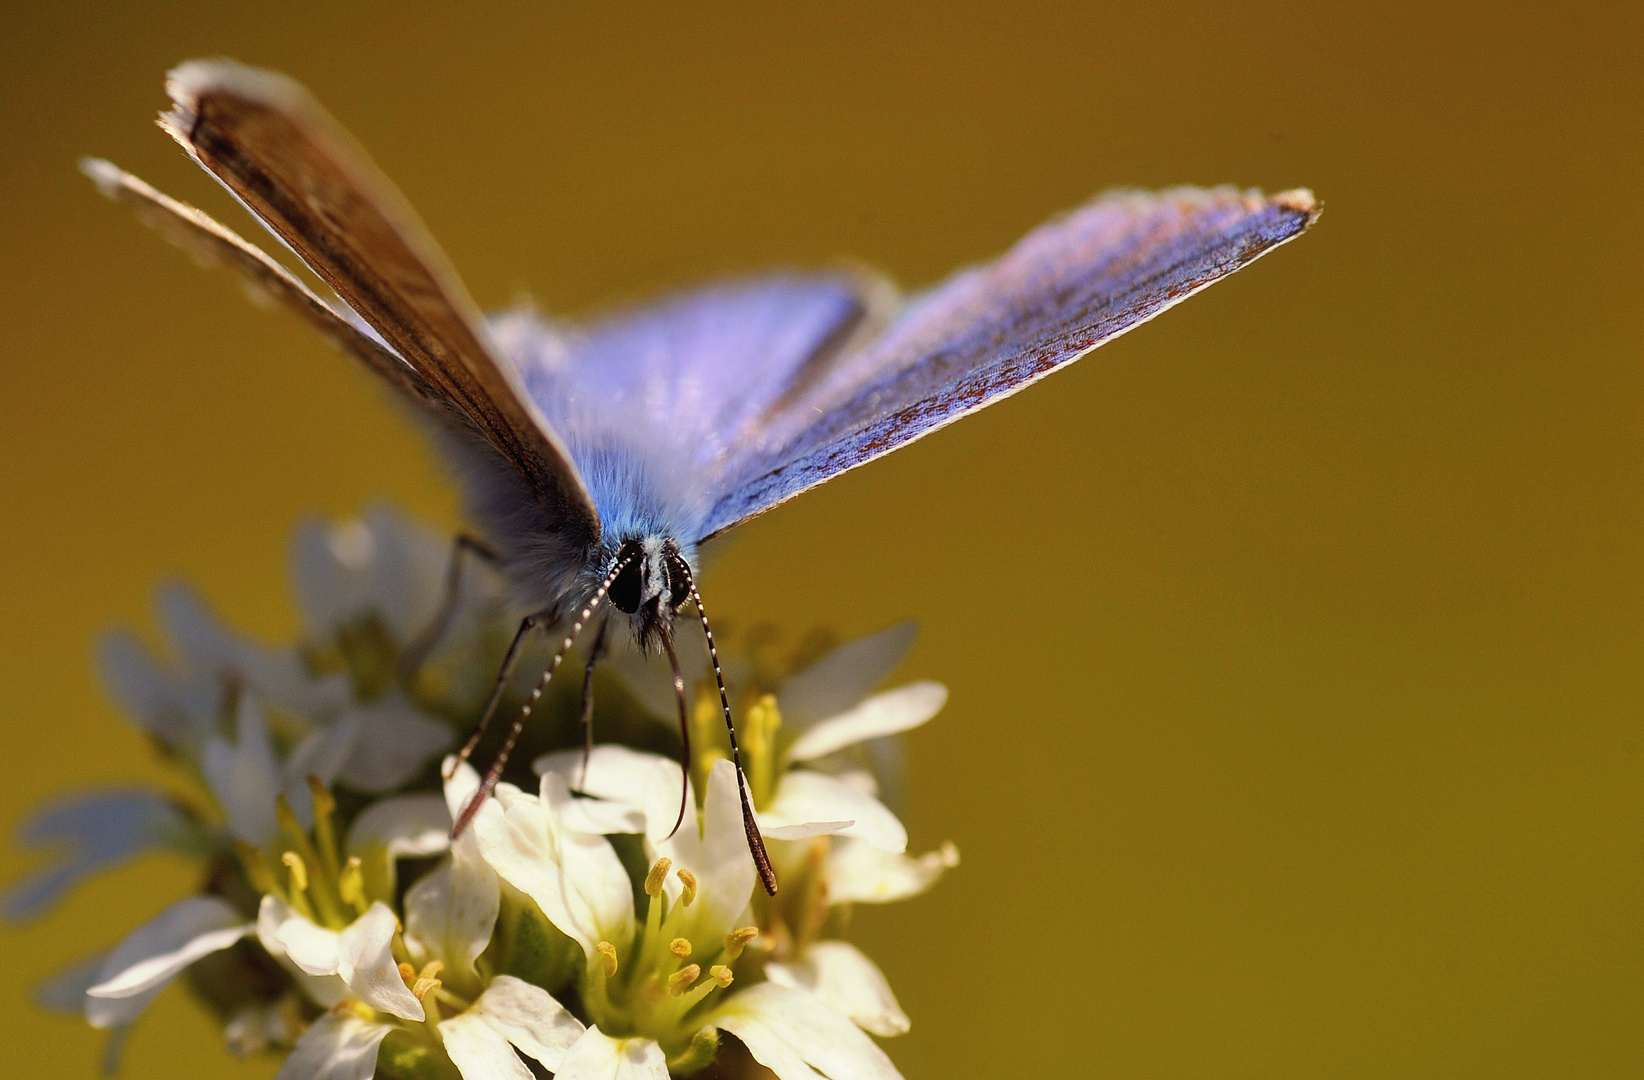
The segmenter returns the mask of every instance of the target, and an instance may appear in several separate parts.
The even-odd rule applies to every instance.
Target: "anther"
[[[596,946],[596,951],[599,955],[604,974],[609,978],[616,974],[618,967],[617,951],[614,945],[607,941],[600,941]]]
[[[747,944],[757,937],[759,932],[756,927],[749,926],[735,930],[727,934],[724,939],[724,948],[726,957],[731,960],[735,960],[740,956]]]
[[[661,895],[664,881],[672,865],[671,859],[662,856],[651,868],[645,880],[644,890],[648,896],[655,898]]]
[[[307,891],[308,886],[308,878],[306,866],[300,855],[293,851],[288,850],[282,854],[282,862],[289,868],[294,889],[299,892]]]
[[[667,982],[670,995],[681,996],[700,975],[701,971],[700,966],[696,964],[690,964],[680,970],[669,977]]]
[[[681,867],[676,873],[682,885],[681,904],[687,907],[694,901],[698,890],[697,881],[693,873],[687,869]]]
[[[365,897],[363,875],[361,860],[358,856],[350,856],[340,873],[338,884],[339,894],[345,903],[351,904],[362,913],[369,907]]]
[[[668,946],[670,953],[682,959],[690,956],[692,952],[692,946],[689,940],[682,937],[675,937]]]
[[[714,965],[709,970],[710,977],[722,988],[730,986],[734,980],[734,975],[731,969],[724,965]]]
[[[438,978],[428,977],[419,977],[411,987],[411,994],[421,1001],[426,995],[440,987],[443,983]]]
[[[402,962],[397,965],[399,975],[408,986],[415,980],[417,974],[415,969],[410,963]]]

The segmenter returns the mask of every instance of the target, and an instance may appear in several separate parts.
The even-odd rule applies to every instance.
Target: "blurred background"
[[[925,898],[856,915],[855,939],[882,964],[914,1027],[886,1047],[907,1076],[1637,1076],[1644,1068],[1644,521],[1640,15],[1635,5],[1073,4],[632,7],[620,16],[520,3],[472,17],[445,5],[9,5],[0,16],[0,246],[5,384],[0,393],[0,826],[70,787],[161,775],[143,740],[109,705],[90,670],[94,637],[113,623],[152,631],[151,594],[166,575],[186,575],[235,623],[274,641],[296,629],[284,571],[289,530],[304,514],[348,515],[383,497],[448,529],[459,526],[452,489],[416,433],[363,374],[286,314],[252,308],[228,274],[201,272],[75,173],[81,154],[101,154],[252,235],[247,219],[152,126],[166,69],[185,57],[227,54],[304,80],[397,179],[488,308],[529,295],[554,312],[582,313],[713,274],[857,256],[916,286],[1002,250],[1032,225],[1110,185],[1312,186],[1327,210],[1310,235],[1044,384],[742,528],[710,565],[706,585],[718,615],[858,634],[915,615],[925,632],[901,674],[947,682],[952,704],[909,740],[913,848],[955,840],[965,863]],[[190,864],[159,856],[87,884],[43,921],[1,930],[0,1030],[10,1075],[94,1076],[103,1036],[28,1003],[32,985],[193,890]],[[205,1014],[173,988],[135,1029],[125,1077],[268,1077],[273,1059],[232,1060]],[[39,863],[0,845],[0,880]]]

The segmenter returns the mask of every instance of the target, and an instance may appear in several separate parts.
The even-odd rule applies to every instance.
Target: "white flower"
[[[953,843],[945,843],[937,850],[915,857],[878,850],[864,843],[838,839],[831,847],[825,861],[829,900],[834,903],[883,903],[911,898],[928,890],[946,870],[959,865],[959,853]]]
[[[86,990],[85,1013],[92,1026],[102,1028],[129,1025],[182,970],[203,957],[232,945],[256,928],[222,898],[203,894],[181,900],[132,932],[101,962],[96,983]]]
[[[897,1002],[882,972],[866,955],[847,942],[831,940],[811,943],[798,959],[786,963],[770,962],[765,967],[765,974],[771,982],[810,993],[872,1034],[888,1037],[907,1033],[910,1021]]]
[[[273,957],[286,959],[310,979],[301,982],[306,992],[322,1005],[331,1006],[355,997],[377,1011],[420,1022],[425,1018],[423,1006],[407,988],[390,949],[397,929],[395,913],[380,900],[340,931],[326,927],[301,914],[277,896],[264,895],[255,928],[262,945]]]
[[[500,907],[500,887],[496,873],[481,857],[475,833],[469,829],[452,844],[449,860],[413,885],[405,897],[406,921],[405,942],[414,964],[438,975],[441,983],[474,999],[466,1010],[438,1020],[438,1033],[446,1052],[466,1080],[530,1079],[530,1073],[514,1051],[529,1055],[550,1071],[559,1070],[562,1053],[582,1035],[584,1026],[544,989],[504,973],[488,978],[475,963],[492,938]],[[445,786],[446,828],[479,786],[479,777],[465,764],[455,769]]]
[[[315,1021],[299,1039],[277,1073],[274,1080],[368,1080],[375,1075],[378,1050],[383,1039],[395,1029],[394,1025],[366,1020],[352,1011],[329,1012]]]
[[[590,768],[587,788],[612,786],[632,796],[631,779],[646,774],[646,845],[656,860],[645,884],[647,908],[643,924],[636,920],[631,884],[608,840],[572,826],[611,819],[632,823],[631,805],[573,798],[561,772],[547,768],[537,797],[503,785],[474,821],[482,855],[502,878],[534,900],[550,921],[582,947],[587,966],[579,994],[592,1023],[564,1053],[555,1080],[604,1080],[611,1077],[667,1078],[670,1068],[687,1073],[712,1060],[719,1030],[734,1032],[754,1057],[784,1080],[814,1080],[817,1071],[834,1078],[900,1078],[887,1057],[846,1017],[807,993],[768,983],[740,992],[728,992],[734,978],[731,967],[754,932],[737,928],[758,880],[742,828],[735,770],[727,760],[713,764],[700,822],[691,797],[680,829],[670,835],[673,816],[665,809],[682,779],[677,766],[651,755],[607,751]]]
[[[329,786],[353,748],[357,727],[347,721],[313,732],[282,761],[276,753],[261,704],[250,694],[243,694],[235,712],[236,741],[214,734],[207,738],[200,760],[203,776],[227,818],[229,829],[237,838],[255,846],[265,845],[277,833],[276,800],[283,793],[303,827],[312,825],[311,791],[307,777],[314,776]]]
[[[175,803],[158,791],[135,788],[89,792],[53,800],[32,813],[19,829],[18,842],[30,848],[52,847],[61,857],[7,890],[0,902],[0,913],[11,922],[37,917],[56,904],[76,883],[99,871],[120,865],[148,851],[163,848],[193,853],[203,846],[199,827],[187,819]]]
[[[444,586],[445,545],[388,510],[373,510],[364,521],[328,527],[312,523],[299,530],[292,549],[299,602],[315,640],[336,669],[318,674],[299,648],[266,648],[230,631],[188,587],[176,583],[161,590],[158,614],[177,655],[173,665],[158,664],[128,632],[108,634],[99,647],[99,667],[112,695],[127,714],[169,746],[189,756],[202,755],[217,741],[224,714],[249,692],[295,725],[298,749],[325,732],[336,780],[360,792],[382,793],[404,784],[455,741],[450,725],[425,714],[399,683],[399,650],[427,629],[437,615]],[[495,587],[466,593],[475,598],[462,606],[460,642],[472,648],[476,621],[498,612]],[[477,685],[483,663],[464,667]]]

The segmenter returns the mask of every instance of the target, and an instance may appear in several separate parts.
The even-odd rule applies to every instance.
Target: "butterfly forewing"
[[[1317,218],[1318,209],[1309,192],[1295,191],[1268,198],[1227,188],[1109,195],[1035,231],[993,264],[963,272],[913,302],[880,338],[837,360],[809,391],[799,395],[722,472],[722,492],[705,520],[704,540],[847,470],[857,467],[1021,389],[1296,236]]]
[[[553,510],[561,528],[592,538],[599,536],[599,519],[570,455],[547,423],[536,413],[510,369],[496,358],[478,312],[448,262],[400,195],[340,126],[294,80],[224,61],[194,61],[173,70],[167,82],[174,106],[161,125],[294,251],[492,444]]]

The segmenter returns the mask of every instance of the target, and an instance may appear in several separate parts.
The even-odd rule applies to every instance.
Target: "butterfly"
[[[277,73],[214,60],[187,62],[167,74],[170,108],[159,125],[336,294],[325,300],[276,260],[214,220],[102,160],[81,163],[101,189],[199,257],[236,268],[253,288],[288,306],[393,387],[427,425],[460,478],[469,512],[485,539],[458,538],[448,588],[453,597],[464,551],[496,560],[528,609],[464,759],[474,750],[530,631],[569,624],[563,641],[453,831],[460,833],[492,791],[533,706],[583,628],[597,625],[588,676],[612,627],[672,659],[683,735],[686,698],[673,643],[676,617],[694,607],[717,675],[718,659],[696,578],[700,545],[785,501],[1021,390],[1305,231],[1320,209],[1304,188],[1269,197],[1232,188],[1111,192],[1031,232],[1005,255],[908,297],[870,273],[781,273],[717,283],[579,326],[520,309],[485,318],[408,204],[355,141],[297,82]],[[743,815],[751,851],[767,891],[777,889],[743,782]],[[728,696],[719,678],[721,703],[740,770]],[[419,644],[425,650],[442,630],[436,624]],[[585,676],[584,724],[592,705]]]

